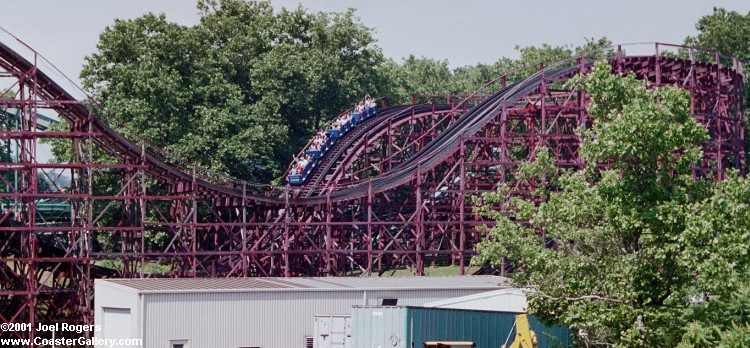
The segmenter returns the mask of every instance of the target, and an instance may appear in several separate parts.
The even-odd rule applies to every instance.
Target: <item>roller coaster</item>
[[[562,82],[590,71],[593,61],[589,54],[539,68],[536,73],[515,82],[500,78],[469,96],[418,96],[412,105],[382,106],[377,115],[364,120],[332,143],[298,185],[273,186],[241,181],[212,173],[179,160],[155,146],[123,136],[101,119],[108,111],[72,83],[37,52],[5,32],[0,47],[0,80],[5,91],[0,108],[18,110],[18,128],[0,134],[20,148],[18,160],[0,164],[2,172],[18,178],[12,185],[4,179],[0,199],[14,203],[4,213],[0,233],[0,320],[7,322],[92,322],[93,279],[100,277],[244,277],[255,276],[376,275],[402,268],[421,276],[430,265],[454,265],[459,273],[465,275],[474,244],[482,238],[476,227],[493,223],[471,212],[472,198],[510,182],[516,195],[529,195],[533,184],[514,180],[514,169],[540,146],[548,147],[559,168],[583,168],[577,130],[591,126],[585,91],[564,89]],[[693,167],[693,175],[721,180],[730,168],[745,172],[742,65],[736,60],[690,47],[654,43],[631,46],[616,46],[596,54],[610,63],[613,73],[630,74],[655,86],[677,86],[691,92],[691,113],[710,133],[701,162]],[[39,141],[53,139],[70,145],[70,160],[63,163],[38,162]],[[44,199],[65,202],[71,207],[62,224],[42,224],[37,217],[39,205]],[[38,178],[39,169],[61,171],[71,178],[66,190],[40,190]],[[66,122],[67,130],[39,129],[40,111]],[[96,180],[104,174],[118,179],[107,192],[94,191]],[[95,151],[107,154],[106,160],[96,160]],[[647,47],[649,54],[631,54]]]

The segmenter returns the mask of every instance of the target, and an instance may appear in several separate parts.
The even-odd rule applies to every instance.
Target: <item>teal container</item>
[[[403,306],[354,306],[352,310],[352,348],[421,348],[426,341],[473,341],[476,347],[499,348],[503,344],[512,342],[516,332],[513,328],[516,313],[456,309]],[[540,348],[557,347],[572,347],[573,343],[570,330],[564,327],[551,327],[544,325],[532,316],[528,319],[537,337]]]

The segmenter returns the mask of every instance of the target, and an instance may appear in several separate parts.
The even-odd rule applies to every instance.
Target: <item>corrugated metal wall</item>
[[[144,294],[145,308],[145,321],[144,348],[168,346],[169,340],[189,339],[188,348],[249,347],[278,348],[304,347],[304,336],[312,336],[314,329],[314,315],[319,314],[349,314],[352,305],[375,304],[382,298],[397,298],[399,305],[420,305],[427,302],[473,294],[483,290],[470,290],[366,291],[367,303],[363,303],[364,291],[284,291],[262,292],[173,294]]]
[[[515,315],[502,313],[460,310],[454,309],[412,308],[407,308],[407,320],[414,323],[413,331],[409,331],[409,338],[415,342],[415,346],[421,347],[425,341],[473,341],[477,347],[500,347],[505,341],[513,327]]]
[[[356,307],[352,309],[352,347],[381,348],[408,348],[408,332],[405,307],[378,307]]]
[[[133,290],[128,290],[98,279],[95,282],[95,291],[96,295],[95,304],[95,325],[99,325],[103,330],[99,332],[94,332],[96,337],[105,338],[125,338],[132,339],[141,337],[141,328],[139,324],[140,316],[139,298],[137,293]],[[105,311],[112,313],[119,312],[123,315],[125,310],[129,313],[126,318],[122,316],[123,321],[129,319],[129,324],[118,321],[105,320]],[[129,325],[129,327],[107,327],[112,325],[121,326]]]
[[[352,318],[353,348],[366,348],[381,347],[406,348],[423,346],[425,341],[473,341],[478,348],[496,348],[507,342],[511,343],[515,335],[514,324],[516,313],[434,308],[404,307],[363,306],[352,309]],[[563,327],[547,327],[532,317],[530,323],[538,338],[539,348],[562,347],[572,347],[570,331]]]

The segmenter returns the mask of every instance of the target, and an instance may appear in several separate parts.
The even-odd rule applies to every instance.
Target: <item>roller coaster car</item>
[[[304,152],[313,159],[308,164],[303,170],[301,174],[287,176],[287,183],[292,186],[299,186],[303,184],[317,161],[332,147],[336,140],[353,128],[356,124],[365,119],[373,116],[377,114],[377,106],[365,109],[362,113],[352,112],[350,120],[343,125],[338,129],[330,128],[326,130],[327,139],[320,148],[320,150],[308,150]]]
[[[334,142],[332,139],[328,138],[321,147],[321,156],[327,152],[333,144]]]
[[[351,122],[352,121],[348,121],[342,125],[340,129],[340,135],[342,135],[348,132],[351,128],[352,125]]]
[[[292,186],[299,186],[303,184],[306,180],[311,171],[315,166],[315,161],[310,161],[302,170],[301,174],[289,175],[287,177],[287,183]]]
[[[289,185],[296,186],[302,185],[304,181],[301,175],[288,175],[287,177],[287,181]]]
[[[339,130],[338,129],[330,128],[326,130],[326,134],[328,135],[329,139],[334,139],[332,140],[338,139],[341,134]]]
[[[307,150],[306,153],[308,155],[314,160],[316,160],[321,157],[321,151],[319,150]]]
[[[364,117],[365,119],[374,116],[377,112],[377,106],[373,106],[375,107],[366,108]]]
[[[354,124],[356,124],[362,120],[362,114],[358,112],[352,112],[351,115],[351,122]]]

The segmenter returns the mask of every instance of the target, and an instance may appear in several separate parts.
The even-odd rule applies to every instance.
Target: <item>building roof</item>
[[[97,284],[111,284],[141,293],[184,293],[207,292],[248,292],[271,291],[320,291],[396,290],[455,289],[482,289],[493,290],[510,287],[507,278],[496,276],[445,276],[441,277],[327,277],[305,278],[161,278],[131,279],[98,279]]]
[[[460,297],[441,300],[425,303],[424,307],[448,308],[452,309],[481,310],[522,313],[527,310],[528,304],[526,296],[523,289],[517,288],[505,288],[502,289],[478,293]]]

